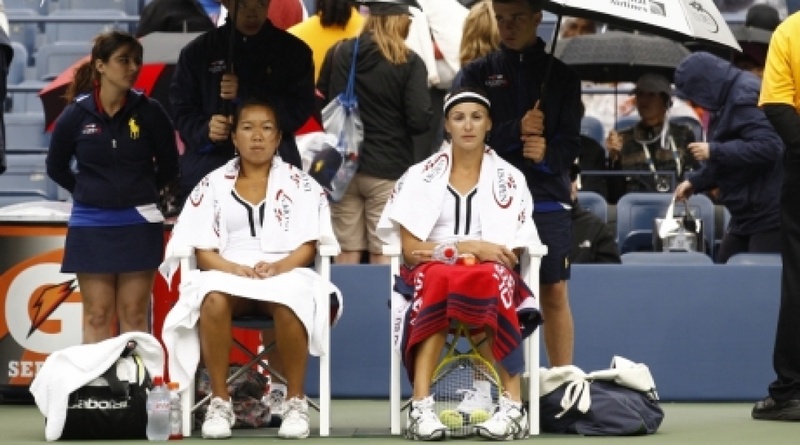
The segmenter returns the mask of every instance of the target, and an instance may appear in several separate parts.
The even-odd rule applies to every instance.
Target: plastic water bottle
[[[183,439],[182,430],[182,415],[181,396],[179,390],[179,386],[178,382],[169,382],[168,385],[170,396],[170,431],[169,440],[179,440]]]
[[[148,394],[146,406],[148,419],[147,421],[146,434],[149,441],[167,441],[170,435],[170,394],[162,376],[155,376],[153,379],[154,386]]]
[[[438,245],[433,249],[432,259],[446,264],[455,264],[458,259],[458,251],[457,247],[455,243],[443,243]]]

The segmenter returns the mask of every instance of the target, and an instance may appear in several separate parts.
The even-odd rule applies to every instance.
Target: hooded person
[[[707,142],[694,142],[687,146],[693,157],[703,165],[700,169],[686,174],[687,178],[676,188],[675,197],[681,201],[687,199],[691,194],[705,192],[715,188],[719,188],[719,200],[731,212],[731,219],[724,236],[717,258],[717,262],[726,262],[729,257],[739,252],[780,252],[780,224],[779,201],[783,172],[782,159],[784,151],[783,143],[757,104],[761,83],[757,76],[737,68],[730,63],[709,53],[699,52],[686,57],[676,69],[675,80],[676,94],[685,100],[689,100],[709,113],[710,117]]]

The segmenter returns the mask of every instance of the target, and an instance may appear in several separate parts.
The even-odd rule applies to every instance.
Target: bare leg
[[[268,307],[275,322],[275,336],[278,354],[282,363],[287,381],[287,390],[286,399],[304,396],[304,383],[308,354],[308,335],[304,326],[293,311],[284,305],[269,303]]]
[[[387,256],[380,254],[370,253],[370,264],[390,264],[391,260],[389,256]]]
[[[554,284],[540,285],[542,317],[547,321],[543,324],[544,341],[550,366],[563,366],[572,364],[574,343],[574,329],[572,316],[568,298],[567,284],[566,280]]]
[[[117,287],[117,316],[119,320],[120,328],[121,333],[136,331],[149,332],[148,319],[148,308],[152,292],[155,274],[155,270],[143,271],[118,274],[116,289]]]
[[[416,346],[416,353],[414,370],[413,397],[414,400],[421,400],[430,395],[431,380],[446,341],[447,334],[447,330],[443,330],[429,337]]]
[[[360,264],[362,252],[360,251],[343,251],[336,257],[335,264]]]
[[[213,397],[219,397],[226,401],[230,398],[226,382],[228,375],[229,359],[232,342],[231,320],[234,306],[234,298],[229,295],[217,292],[212,292],[206,295],[202,304],[199,323],[201,344],[203,359],[208,370],[211,386],[211,393]]]
[[[100,274],[78,273],[77,277],[83,302],[83,344],[95,343],[110,338],[114,335],[113,321],[116,310],[116,274]]]
[[[489,363],[493,364],[500,379],[500,383],[503,389],[513,401],[517,402],[521,401],[521,374],[512,375],[508,373],[504,367],[494,361],[492,350],[492,344],[494,336],[491,331],[485,334],[487,340],[479,344],[477,348],[479,352]],[[480,342],[480,336],[473,336],[473,342]]]

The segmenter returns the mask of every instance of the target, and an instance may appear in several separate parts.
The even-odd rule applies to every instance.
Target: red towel
[[[523,325],[526,336],[542,321],[537,310],[531,308],[523,313],[516,311],[527,298],[533,298],[533,294],[517,273],[498,263],[486,262],[471,266],[459,265],[449,265],[437,262],[426,262],[412,269],[401,268],[401,278],[408,289],[397,289],[413,301],[406,318],[408,323],[404,333],[404,361],[409,377],[413,382],[413,352],[416,345],[435,333],[451,326],[451,320],[457,320],[474,329],[482,330],[485,326],[495,333],[493,345],[493,355],[496,361],[501,362],[509,373],[515,374],[523,370],[524,364],[519,346],[523,338]]]

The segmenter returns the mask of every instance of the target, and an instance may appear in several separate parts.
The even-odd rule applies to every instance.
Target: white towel
[[[261,237],[261,248],[266,254],[287,253],[304,243],[313,240],[326,244],[338,244],[331,225],[329,204],[324,192],[315,180],[300,170],[284,162],[276,155],[269,178],[263,232],[270,235]],[[167,283],[171,283],[172,277],[179,264],[178,252],[184,251],[186,247],[224,250],[227,242],[227,232],[220,201],[231,193],[239,172],[239,159],[235,158],[202,179],[189,196],[173,230],[171,238],[165,250],[164,260],[159,269]]]
[[[541,243],[532,218],[533,201],[522,173],[487,147],[484,154],[476,198],[480,216],[483,240],[513,248],[524,247]],[[452,147],[446,143],[440,151],[412,167],[399,179],[378,223],[377,234],[385,244],[400,245],[400,225],[421,240],[427,240],[440,215],[446,192],[452,165]]]
[[[200,309],[205,295],[214,290],[250,299],[280,303],[292,309],[303,324],[309,337],[309,351],[312,355],[319,356],[325,354],[323,332],[324,324],[330,322],[330,301],[328,296],[334,292],[339,300],[339,314],[343,313],[343,305],[340,291],[332,284],[324,280],[312,270],[307,268],[297,268],[289,272],[265,279],[252,279],[218,271],[203,271],[193,270],[183,278],[180,290],[180,298],[167,315],[164,322],[162,336],[168,355],[169,374],[172,381],[178,382],[181,390],[193,379],[200,357],[200,344],[197,326],[200,315]],[[320,287],[327,289],[324,294],[319,291]]]
[[[178,382],[182,390],[193,379],[200,357],[200,348],[197,325],[203,300],[210,291],[217,291],[255,300],[276,302],[290,307],[302,322],[309,336],[309,352],[314,355],[325,354],[323,332],[326,323],[330,323],[330,302],[328,296],[333,292],[339,300],[338,316],[343,312],[343,302],[339,290],[310,269],[297,268],[289,272],[265,279],[251,279],[217,271],[192,271],[182,276],[179,299],[165,318],[162,336],[169,358],[168,363],[171,380]],[[326,195],[322,189],[309,175],[275,157],[268,183],[268,194],[260,244],[265,257],[273,261],[289,253],[303,243],[314,240],[327,244],[336,244],[330,220],[330,211]],[[215,249],[222,252],[227,242],[226,211],[222,198],[228,196],[233,188],[239,171],[238,159],[234,159],[205,177],[191,194],[178,220],[166,249],[165,259],[159,269],[169,284],[179,264],[177,253],[196,248]]]
[[[127,343],[132,340],[137,342],[135,353],[139,355],[151,376],[163,375],[164,363],[164,352],[158,340],[150,334],[142,332],[129,332],[98,343],[73,346],[50,354],[32,382],[30,390],[40,411],[47,419],[45,430],[45,438],[49,441],[54,441],[60,438],[65,425],[69,394],[100,376],[116,362]]]

